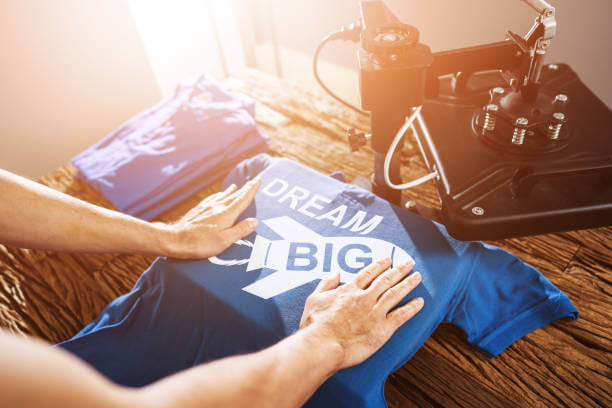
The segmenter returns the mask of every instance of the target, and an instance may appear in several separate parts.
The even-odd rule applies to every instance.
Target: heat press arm
[[[536,11],[542,16],[548,17],[552,17],[552,20],[554,20],[555,12],[555,8],[548,3],[544,0],[520,0],[522,1],[531,7]],[[551,38],[554,37],[554,31]]]
[[[522,80],[523,86],[530,84],[537,86],[539,83],[546,50],[549,46],[552,39],[556,34],[555,8],[543,0],[521,0],[540,14],[531,28],[523,38],[509,31],[510,39],[519,47],[521,51],[530,57],[530,62],[528,71]],[[384,168],[384,176],[386,184],[391,188],[397,190],[410,189],[438,177],[437,170],[415,180],[398,185],[391,182],[389,174],[390,162],[398,143],[410,127],[415,134],[418,130],[412,125],[416,118],[421,125],[422,131],[427,131],[418,106],[406,121],[402,127],[397,133],[385,157]],[[486,53],[487,56],[496,55],[510,56],[504,59],[515,65],[515,54],[511,48],[502,43],[488,45],[459,50],[458,56],[463,57],[467,54]],[[455,52],[434,53],[434,73],[438,66],[447,66],[456,62],[453,57]]]
[[[555,8],[543,0],[520,0],[527,4],[539,13],[534,24],[523,39],[526,45],[529,49],[532,61],[526,80],[527,83],[532,83],[536,84],[540,82],[540,77],[546,50],[550,45],[551,40],[555,37],[557,24],[555,16]]]
[[[433,53],[434,60],[428,71],[430,78],[426,92],[429,98],[436,98],[437,90],[435,78],[448,74],[455,74],[457,78],[457,90],[460,94],[465,90],[465,86],[472,73],[479,71],[494,69],[500,69],[507,72],[506,80],[513,89],[520,90],[531,99],[537,95],[541,72],[547,50],[556,34],[557,23],[555,17],[555,9],[543,0],[521,0],[539,13],[530,30],[523,36],[507,31],[507,41],[485,44]]]

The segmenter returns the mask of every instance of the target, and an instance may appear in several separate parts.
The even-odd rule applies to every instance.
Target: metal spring
[[[495,115],[493,115],[487,112],[488,113],[485,113],[484,125],[484,129],[488,131],[493,131],[495,127],[495,122],[496,118]]]
[[[496,117],[495,113],[499,110],[498,106],[493,104],[489,104],[486,108],[484,120],[483,125],[483,129],[490,132],[494,131],[495,127]]]
[[[548,131],[548,138],[551,140],[556,140],[560,137],[559,136],[562,126],[561,122],[556,124],[549,124]]]
[[[523,144],[526,132],[526,128],[521,128],[515,127],[512,139],[512,143],[514,144],[521,145]]]
[[[550,140],[558,140],[560,132],[564,122],[566,119],[566,115],[562,112],[556,112],[552,114],[553,121],[549,125],[547,135]],[[557,96],[558,100],[563,100],[563,96],[567,101],[567,97],[561,94]]]

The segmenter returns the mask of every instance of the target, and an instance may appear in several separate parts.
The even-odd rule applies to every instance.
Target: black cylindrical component
[[[404,123],[409,111],[392,112],[389,110],[376,110],[371,112],[371,140],[373,151],[380,153],[386,153],[397,132],[401,128]],[[403,145],[403,141],[401,141],[396,150],[400,150]]]

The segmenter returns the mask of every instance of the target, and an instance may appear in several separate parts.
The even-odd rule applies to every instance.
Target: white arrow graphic
[[[283,216],[261,221],[284,239],[271,240],[260,235],[256,236],[246,270],[247,272],[265,268],[274,270],[275,272],[243,288],[247,292],[265,299],[273,297],[309,282],[328,277],[333,272],[340,270],[342,283],[353,279],[357,272],[377,259],[389,256],[395,265],[408,261],[411,257],[402,248],[381,239],[365,237],[323,237],[288,216]],[[209,258],[214,264],[216,258]]]

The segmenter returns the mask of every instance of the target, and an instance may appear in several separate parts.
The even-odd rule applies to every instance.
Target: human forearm
[[[175,407],[187,408],[194,407],[294,407],[303,404],[322,382],[336,371],[340,365],[343,355],[338,345],[316,335],[314,330],[304,329],[269,348],[257,353],[233,357],[202,365],[178,373],[143,388],[124,388],[111,383],[75,357],[60,349],[53,349],[41,343],[22,339],[0,332],[0,389],[3,401],[9,406],[50,407],[56,406],[73,407],[154,407],[158,408]]]
[[[0,169],[0,243],[16,246],[64,251],[105,252],[124,252],[154,255],[167,253],[173,237],[169,231],[160,224],[149,223],[127,215],[90,204]]]
[[[77,358],[59,348],[52,348],[42,342],[15,336],[0,330],[0,401],[2,407],[24,407],[35,408],[58,407],[70,408],[74,407],[111,408],[134,407],[138,399],[131,389],[116,386]]]
[[[259,179],[254,179],[238,190],[234,185],[222,192],[216,193],[202,201],[176,222],[171,224],[151,223],[88,203],[0,169],[0,244],[40,249],[80,252],[117,252],[191,259],[206,258],[220,253],[234,242],[251,233],[257,226],[256,220],[248,219],[235,223],[238,217],[251,202],[259,186]]]
[[[179,406],[184,407],[241,407],[245,406],[260,407],[294,407],[302,405],[322,383],[338,369],[343,359],[343,351],[337,343],[318,335],[315,329],[308,328],[300,331],[269,348],[257,353],[229,358],[193,368],[162,380],[138,391],[139,396],[146,405],[157,404],[161,407]]]

